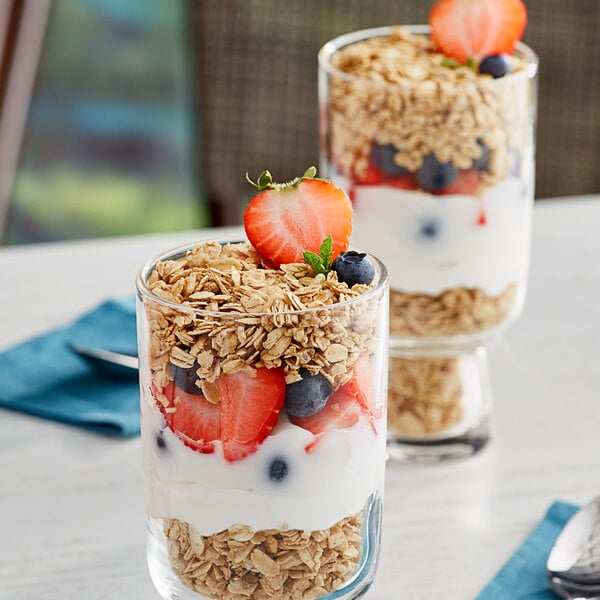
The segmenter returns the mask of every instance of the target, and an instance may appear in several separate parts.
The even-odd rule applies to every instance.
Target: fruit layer
[[[353,186],[355,218],[352,242],[355,247],[367,249],[385,263],[389,271],[391,288],[411,293],[439,294],[448,289],[461,288],[477,288],[492,296],[500,295],[510,284],[524,284],[528,271],[532,204],[532,193],[520,178],[511,177],[485,190],[480,198],[466,195],[433,195],[420,191],[401,190],[385,186]]]
[[[316,439],[310,432],[292,424],[282,415],[277,426],[255,453],[235,463],[228,463],[223,457],[220,441],[215,442],[215,453],[203,454],[186,447],[178,437],[165,427],[163,416],[155,406],[151,395],[147,394],[142,400],[142,432],[144,464],[146,475],[148,513],[157,518],[174,518],[190,523],[201,535],[209,535],[226,529],[237,523],[243,523],[255,530],[296,528],[309,531],[328,528],[344,518],[357,514],[373,492],[383,491],[384,465],[381,457],[385,452],[385,419],[374,420],[377,436],[365,418],[350,428],[329,431],[308,454],[304,448]],[[287,468],[285,476],[275,482],[270,476],[271,465],[276,458],[285,461]]]

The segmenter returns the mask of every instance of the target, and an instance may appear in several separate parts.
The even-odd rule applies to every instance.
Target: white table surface
[[[584,504],[600,491],[600,196],[539,201],[535,210],[531,277],[525,311],[503,339],[492,345],[489,355],[496,416],[493,442],[476,457],[446,464],[424,466],[388,464],[382,553],[377,579],[367,596],[372,600],[443,598],[449,600],[472,599],[525,538],[555,498]],[[0,409],[0,598],[8,600],[158,600],[146,571],[140,439],[111,439],[74,428]],[[168,248],[212,234],[206,231],[39,245],[0,249],[0,349],[69,321],[106,298],[132,294],[135,272],[146,259]]]

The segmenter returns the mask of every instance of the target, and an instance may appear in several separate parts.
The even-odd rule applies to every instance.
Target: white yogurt
[[[406,292],[436,295],[453,288],[479,288],[491,296],[498,296],[511,284],[525,284],[528,272],[532,207],[532,191],[518,178],[512,177],[484,191],[481,198],[464,195],[435,196],[419,191],[408,191],[382,186],[353,186],[354,214],[352,245],[376,255],[388,268],[391,288]],[[477,223],[482,210],[485,217],[485,225]],[[343,188],[348,189],[348,181],[337,181]]]
[[[203,454],[186,447],[179,438],[168,429],[160,412],[153,404],[152,396],[147,394],[142,400],[142,435],[148,513],[155,518],[176,518],[189,523],[202,535],[209,535],[238,524],[249,525],[253,530],[290,528],[308,530],[326,529],[343,519],[361,512],[370,494],[383,491],[386,435],[384,418],[376,423],[377,435],[364,417],[353,428],[331,431],[324,435],[311,453],[306,453],[305,446],[315,439],[311,433],[290,423],[283,413],[276,427],[256,452],[237,462],[229,463],[223,458],[220,442],[215,442],[216,450],[214,454]],[[271,481],[268,475],[271,462],[276,457],[284,458],[288,466],[287,476],[280,482]],[[161,428],[165,447],[160,449],[155,441]]]

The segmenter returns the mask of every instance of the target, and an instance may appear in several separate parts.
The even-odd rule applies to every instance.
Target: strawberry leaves
[[[256,182],[253,181],[246,172],[246,180],[254,187],[260,191],[269,190],[273,190],[282,191],[288,189],[295,189],[303,181],[307,179],[322,181],[328,181],[324,179],[315,177],[317,171],[316,167],[311,166],[300,176],[295,178],[288,182],[280,183],[274,182],[272,175],[268,170],[263,171],[259,176]]]

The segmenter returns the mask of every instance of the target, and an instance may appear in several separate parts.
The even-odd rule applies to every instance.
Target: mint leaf
[[[456,60],[452,58],[448,57],[444,57],[442,60],[441,65],[446,67],[453,68],[458,68],[462,65]]]
[[[333,239],[330,233],[326,239],[323,242],[320,248],[320,254],[322,262],[324,267],[329,271],[330,264],[331,260],[332,252]]]
[[[303,254],[304,262],[310,266],[317,274],[321,273],[326,274],[328,271],[328,269],[324,269],[321,257],[315,253],[306,251]]]
[[[308,251],[303,252],[304,262],[313,268],[314,272],[318,274],[320,273],[325,274],[329,273],[332,251],[333,240],[331,234],[322,242],[320,249],[320,253],[318,256],[316,253]]]

